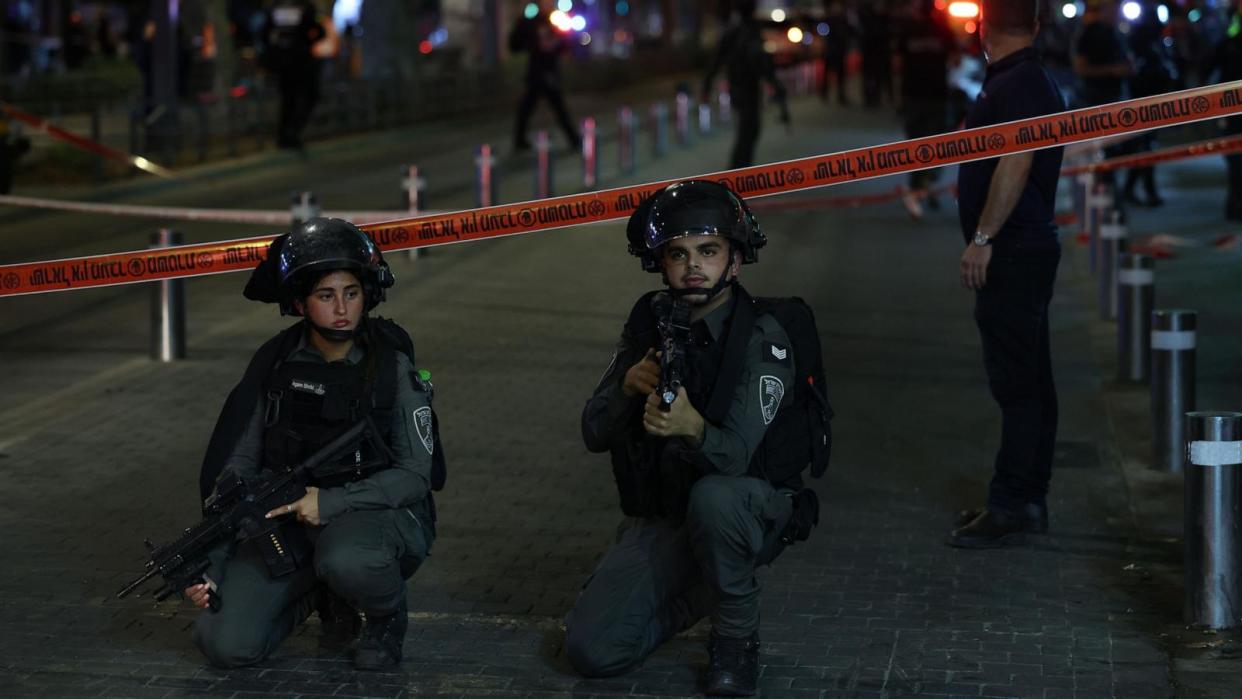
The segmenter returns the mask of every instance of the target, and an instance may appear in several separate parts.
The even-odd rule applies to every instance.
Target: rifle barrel
[[[150,579],[158,572],[158,568],[153,565],[149,564],[148,570],[141,576],[123,587],[117,594],[117,599],[123,599],[144,583]]]

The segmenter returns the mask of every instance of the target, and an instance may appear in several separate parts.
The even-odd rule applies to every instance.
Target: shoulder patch
[[[786,346],[764,340],[761,346],[761,357],[763,362],[779,364],[786,366],[791,366],[791,361],[789,357],[789,348]]]
[[[422,443],[430,456],[434,451],[434,442],[433,417],[431,408],[423,406],[417,409],[413,412],[413,416],[418,435]]]
[[[785,393],[785,388],[782,381],[774,376],[765,375],[760,377],[760,404],[765,426],[770,424],[776,416]]]

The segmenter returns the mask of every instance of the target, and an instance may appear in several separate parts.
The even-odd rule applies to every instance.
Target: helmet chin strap
[[[691,288],[675,289],[670,286],[669,291],[675,298],[682,298],[707,294],[705,299],[696,305],[704,305],[710,302],[720,293],[726,288],[731,286],[735,283],[734,279],[722,276],[713,286],[705,290],[700,288]],[[665,284],[668,285],[667,277],[665,277]]]
[[[308,317],[304,317],[304,320],[311,329],[323,338],[332,342],[346,342],[354,339],[363,326],[366,320],[365,313],[360,319],[358,324],[351,330],[341,330],[323,327],[315,323]]]

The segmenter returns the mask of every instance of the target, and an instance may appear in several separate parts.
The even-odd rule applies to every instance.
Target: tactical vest
[[[687,350],[686,394],[707,421],[718,425],[728,413],[744,365],[750,337],[757,324],[767,333],[783,327],[794,345],[795,371],[794,399],[789,407],[780,409],[751,458],[747,475],[768,481],[775,487],[798,491],[803,485],[801,474],[809,465],[815,477],[821,475],[829,457],[831,409],[823,395],[822,367],[817,337],[812,344],[801,335],[815,336],[813,316],[795,328],[785,327],[777,319],[786,316],[792,326],[795,315],[786,311],[801,300],[753,299],[739,284],[733,287],[732,309],[720,339],[713,341],[697,338]],[[690,490],[702,473],[712,468],[698,451],[687,449],[681,440],[648,436],[637,419],[626,434],[615,441],[611,450],[612,465],[624,514],[639,517],[684,515]],[[625,332],[640,355],[658,344],[657,320],[650,303],[657,290],[640,297],[627,320]],[[806,381],[804,375],[814,376],[815,381]]]
[[[266,469],[282,470],[295,466],[359,420],[369,416],[379,433],[374,439],[362,440],[338,460],[320,465],[312,474],[310,485],[327,488],[362,479],[391,466],[393,459],[387,445],[391,437],[392,413],[396,395],[396,361],[393,348],[381,340],[367,351],[376,353],[377,376],[368,381],[365,374],[368,360],[353,365],[345,362],[281,361],[270,373],[264,387],[267,408],[264,418],[263,462]]]

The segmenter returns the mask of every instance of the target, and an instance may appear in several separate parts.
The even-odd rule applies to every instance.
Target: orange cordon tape
[[[125,163],[160,177],[173,178],[174,174],[169,170],[145,158],[109,147],[56,126],[44,119],[23,111],[11,105],[0,103],[0,110],[11,117],[78,148],[106,158]]]
[[[1242,112],[1242,81],[1238,81],[890,144],[700,176],[725,184],[744,197],[759,197],[844,183],[1064,145],[1106,136],[1222,117]],[[408,218],[362,226],[385,251],[480,240],[624,218],[645,198],[676,179],[640,185],[444,214]],[[0,295],[4,296],[149,281],[159,279],[213,274],[250,269],[263,257],[270,237],[0,266]]]
[[[944,184],[936,187],[914,190],[903,187],[898,187],[892,190],[872,194],[832,197],[818,197],[812,198],[804,197],[755,202],[749,206],[754,211],[770,211],[793,210],[851,208],[888,203],[900,200],[907,195],[912,195],[919,199],[924,199],[944,193],[955,192],[956,184]]]
[[[1200,157],[1210,155],[1221,155],[1242,152],[1242,135],[1238,135],[1204,141],[1147,152],[1127,155],[1071,167],[1063,168],[1062,173],[1068,175],[1110,171],[1121,169],[1144,167],[1160,163]]]
[[[6,205],[107,215],[142,217],[170,220],[199,221],[266,225],[288,225],[292,216],[289,210],[218,209],[171,207],[70,201],[7,195],[0,195],[0,205]],[[328,210],[320,215],[344,219],[357,223],[388,221],[408,213],[396,210],[380,211],[334,211]],[[421,215],[441,213],[428,211]]]

